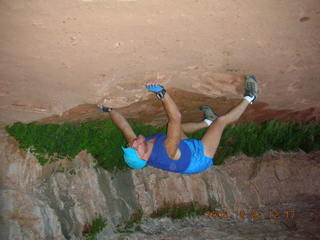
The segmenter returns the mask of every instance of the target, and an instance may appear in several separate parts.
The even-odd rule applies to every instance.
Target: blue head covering
[[[142,168],[146,166],[147,164],[147,162],[143,160],[138,157],[138,153],[135,149],[131,148],[127,148],[121,147],[124,152],[124,158],[125,162],[129,165],[129,167],[136,169]]]

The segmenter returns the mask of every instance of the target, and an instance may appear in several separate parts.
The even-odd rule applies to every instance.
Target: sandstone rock
[[[224,165],[213,167],[202,173],[194,175],[183,175],[149,167],[137,170],[126,170],[110,172],[94,167],[92,156],[85,151],[80,152],[71,163],[58,162],[47,166],[40,166],[35,157],[29,152],[20,150],[17,142],[11,137],[5,136],[0,138],[1,178],[1,213],[0,225],[1,239],[29,239],[79,239],[86,225],[91,223],[94,219],[100,216],[107,220],[106,232],[113,232],[113,239],[119,239],[129,234],[115,232],[126,222],[130,221],[134,215],[138,218],[140,210],[144,219],[149,217],[153,212],[172,203],[180,204],[192,202],[202,206],[214,207],[227,212],[228,220],[237,219],[241,211],[248,213],[255,209],[271,208],[279,204],[302,202],[296,206],[297,210],[304,201],[309,203],[311,198],[318,200],[320,194],[319,177],[319,152],[307,154],[302,152],[294,153],[284,153],[271,151],[258,158],[247,157],[243,154],[230,158]],[[143,223],[135,229],[131,230],[132,239],[161,239],[155,235],[167,228],[169,239],[175,239],[171,233],[175,229],[180,232],[184,239],[205,239],[214,233],[210,229],[214,229],[216,237],[225,238],[230,234],[245,236],[241,223],[228,223],[233,230],[220,227],[225,224],[224,219],[214,222],[216,228],[197,228],[195,222],[185,222],[183,226],[171,224],[170,220],[165,218],[161,220],[151,220],[153,226]],[[302,219],[292,225],[298,236],[304,236],[317,231],[312,224],[306,224]],[[265,228],[272,232],[271,237],[279,231],[268,223],[262,223],[255,228],[256,239],[262,239],[261,229]],[[153,238],[147,238],[142,234],[154,234]],[[284,236],[292,236],[282,228]],[[103,234],[100,239],[107,239]],[[307,221],[313,222],[314,217]]]
[[[26,193],[21,190],[7,189],[0,189],[0,203],[1,201],[0,211],[2,216],[0,220],[1,239],[59,239],[63,240],[66,239],[61,228],[61,221],[56,214],[55,210],[51,208],[47,201],[43,201],[36,195],[30,192]]]
[[[313,30],[319,28],[318,1],[288,2],[279,5],[277,1],[249,2],[236,3],[227,1],[221,3],[192,1],[186,4],[182,1],[163,1],[152,4],[148,1],[116,1],[82,0],[75,6],[73,2],[22,2],[13,0],[8,3],[0,6],[1,18],[0,25],[3,32],[0,49],[3,53],[0,59],[2,63],[0,89],[1,102],[0,109],[0,120],[6,124],[21,121],[29,122],[54,115],[62,115],[67,111],[83,103],[95,104],[101,100],[105,100],[114,107],[123,107],[144,100],[148,93],[144,89],[145,82],[150,79],[157,79],[167,86],[215,97],[240,98],[239,79],[245,74],[255,73],[260,80],[262,93],[260,101],[270,105],[270,109],[286,109],[290,111],[303,110],[314,111],[314,117],[319,118],[319,59],[318,55],[319,43],[319,33]],[[253,14],[247,14],[250,8]],[[280,89],[286,94],[279,94]],[[261,21],[257,21],[257,14]]]

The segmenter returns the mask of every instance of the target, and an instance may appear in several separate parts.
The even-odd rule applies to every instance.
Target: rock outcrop
[[[19,149],[19,144],[12,138],[3,134],[0,140],[0,157],[2,166],[0,170],[1,182],[0,198],[1,204],[1,214],[0,225],[1,239],[79,239],[86,225],[99,216],[107,219],[106,235],[100,235],[101,239],[108,239],[111,230],[115,230],[118,226],[127,221],[141,210],[144,218],[150,216],[153,212],[169,203],[187,203],[194,202],[204,206],[209,206],[222,209],[228,213],[230,223],[237,218],[242,211],[246,213],[254,209],[261,209],[292,202],[318,200],[320,195],[320,183],[319,179],[320,167],[320,151],[306,155],[304,152],[292,153],[269,152],[260,158],[252,158],[241,154],[231,158],[223,166],[216,166],[202,173],[194,175],[183,175],[164,171],[150,167],[140,170],[118,171],[110,172],[94,167],[92,156],[85,151],[80,152],[72,162],[65,160],[42,167],[31,153]],[[144,228],[143,222],[139,228],[141,232],[130,237],[140,236],[153,233]],[[225,230],[217,223],[213,223],[219,231]]]
[[[199,106],[204,105],[212,106],[219,115],[223,115],[240,103],[241,99],[237,98],[228,99],[224,97],[211,97],[203,94],[191,92],[176,88],[169,88],[168,91],[170,93],[182,114],[182,122],[203,121],[203,112],[199,111]],[[255,104],[249,106],[238,122],[262,122],[270,120],[277,120],[283,122],[291,121],[306,122],[315,122],[320,123],[320,109],[312,107],[301,111],[269,109],[269,105],[256,100]],[[157,101],[153,95],[149,95],[145,100],[131,104],[127,107],[117,109],[126,117],[126,118],[135,121],[157,126],[166,124],[168,120],[162,105],[161,102]],[[52,123],[80,122],[99,119],[104,120],[108,119],[109,115],[105,113],[101,113],[94,104],[82,104],[67,111],[60,115],[55,115],[36,121],[41,124]]]
[[[129,119],[155,125],[163,125],[167,120],[161,104],[143,87],[148,80],[158,80],[172,95],[182,114],[184,122],[204,120],[199,105],[210,105],[221,115],[228,111],[241,100],[243,92],[243,79],[246,74],[255,74],[259,83],[260,94],[256,102],[246,110],[239,122],[261,122],[272,119],[283,121],[320,122],[320,97],[319,92],[320,60],[319,56],[320,20],[319,1],[275,0],[244,1],[122,0],[87,0],[67,1],[31,0],[25,1],[11,0],[0,3],[0,99],[0,239],[58,239],[80,239],[87,226],[99,216],[107,219],[107,226],[98,239],[227,239],[316,239],[319,231],[314,224],[320,218],[313,213],[319,211],[319,153],[284,153],[271,151],[258,158],[252,158],[241,154],[231,158],[222,166],[216,166],[198,175],[180,175],[148,167],[142,170],[108,171],[95,167],[93,157],[86,151],[82,151],[71,161],[64,160],[42,166],[31,152],[20,150],[17,142],[3,131],[2,127],[15,122],[64,123],[108,118],[107,114],[101,113],[95,108],[98,102],[120,110]],[[196,220],[185,219],[180,222],[165,218],[153,220],[148,218],[155,210],[174,202],[183,204],[191,202],[224,210],[230,218],[214,220],[201,218]],[[238,216],[256,209],[268,212],[273,207],[285,211],[289,208],[298,211],[298,217],[281,225],[273,225],[267,217],[252,227],[239,220]],[[115,233],[119,226],[142,213],[145,218],[131,233]]]
[[[260,84],[261,93],[258,100],[269,105],[269,109],[292,111],[313,111],[319,113],[320,105],[319,85],[320,67],[319,48],[320,30],[319,1],[275,0],[244,1],[240,0],[224,1],[204,1],[164,0],[160,1],[140,0],[77,0],[69,1],[31,0],[27,1],[7,0],[0,7],[0,28],[3,32],[0,36],[0,98],[0,124],[10,124],[17,121],[30,122],[55,115],[59,115],[81,104],[95,104],[101,100],[106,100],[111,107],[125,107],[144,100],[148,94],[144,86],[146,80],[157,79],[168,88],[178,88],[212,97],[240,98],[242,93],[238,88],[244,74],[255,74]]]

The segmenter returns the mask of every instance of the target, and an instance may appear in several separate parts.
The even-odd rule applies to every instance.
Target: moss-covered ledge
[[[42,125],[35,123],[26,124],[19,122],[6,127],[7,132],[20,143],[20,148],[25,150],[29,149],[37,158],[42,165],[64,158],[72,159],[82,150],[86,149],[93,155],[97,162],[97,165],[107,170],[122,169],[128,169],[122,158],[122,151],[120,147],[126,144],[125,140],[120,130],[109,120],[107,121],[91,121],[82,123],[70,124],[72,123]],[[293,151],[297,151],[302,150],[307,152],[320,150],[320,125],[312,122],[305,124],[294,122],[283,123],[274,120],[259,124],[255,123],[239,124],[235,124],[227,127],[224,132],[221,141],[215,160],[217,165],[222,164],[226,158],[233,156],[240,152],[242,152],[249,156],[260,156],[265,152],[270,150]],[[140,123],[130,122],[135,132],[145,136],[149,136],[159,132],[166,133],[166,126],[158,127],[151,126]],[[199,139],[204,135],[205,129],[188,135],[188,137]]]
[[[203,206],[196,202],[180,203],[169,202],[165,202],[162,207],[158,209],[152,213],[147,218],[158,219],[165,217],[172,219],[180,219],[196,217],[202,216],[208,218],[208,214],[216,210],[215,208],[220,207],[219,205],[213,207],[207,206]],[[118,225],[116,229],[117,232],[128,232],[138,224],[141,222],[144,216],[142,210],[138,211],[131,215],[130,219],[123,223]]]

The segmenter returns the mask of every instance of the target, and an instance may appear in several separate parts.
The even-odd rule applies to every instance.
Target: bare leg
[[[201,141],[203,142],[205,150],[205,155],[209,157],[213,158],[217,150],[223,131],[225,127],[229,124],[238,120],[243,113],[246,109],[249,104],[250,103],[246,100],[242,100],[242,102],[228,113],[222,116],[217,119],[212,123],[203,137]]]
[[[192,133],[204,128],[206,128],[209,126],[203,121],[199,122],[195,122],[185,123],[182,124],[182,128],[185,133]]]
[[[203,122],[197,122],[183,123],[181,126],[181,139],[188,139],[188,138],[185,133],[192,133],[201,129],[209,127],[208,126],[205,122],[201,121]]]

